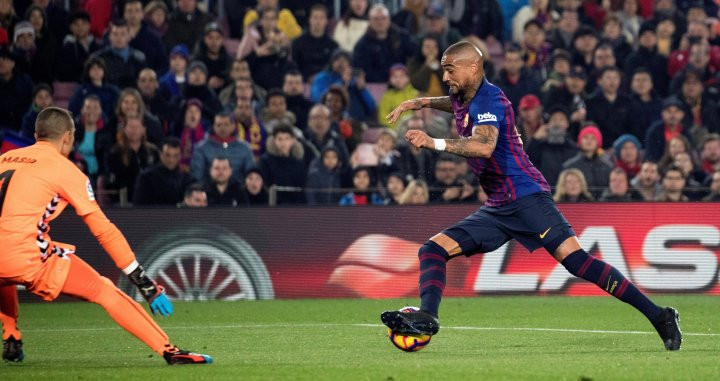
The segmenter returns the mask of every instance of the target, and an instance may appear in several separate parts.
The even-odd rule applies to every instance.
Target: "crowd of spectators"
[[[467,0],[341,1],[337,10],[335,1],[229,0],[0,0],[0,128],[3,134],[33,143],[34,120],[41,109],[54,105],[66,106],[76,117],[75,151],[69,156],[89,177],[100,201],[108,205],[177,205],[189,207],[294,204],[368,205],[483,202],[487,197],[462,157],[408,147],[403,138],[407,129],[422,129],[435,138],[457,138],[451,115],[427,109],[406,113],[396,124],[389,124],[384,116],[406,98],[447,95],[439,59],[447,46],[465,38],[483,51],[487,78],[503,90],[515,108],[517,128],[529,157],[553,187],[556,201],[720,201],[720,25],[717,2],[710,0]]]

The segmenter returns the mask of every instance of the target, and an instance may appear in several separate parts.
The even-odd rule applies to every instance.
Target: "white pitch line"
[[[167,326],[162,328],[168,330],[181,329],[185,330],[190,329],[253,329],[276,328],[311,328],[334,327],[385,327],[381,324],[357,323],[352,324],[330,323],[311,323],[289,324],[281,323],[283,324],[246,324],[224,325],[186,326]],[[596,330],[555,328],[513,327],[484,327],[462,326],[443,326],[442,329],[457,330],[502,331],[526,331],[549,332],[574,333],[605,334],[642,334],[640,335],[656,334],[655,332],[641,331]],[[96,331],[119,330],[119,327],[100,327],[96,328],[47,328],[25,329],[24,332],[73,332]],[[683,336],[700,336],[715,337],[720,336],[720,333],[689,333],[685,332]]]

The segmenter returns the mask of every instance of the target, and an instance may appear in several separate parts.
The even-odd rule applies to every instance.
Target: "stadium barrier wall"
[[[417,296],[418,265],[417,248],[428,238],[474,211],[477,205],[451,206],[322,207],[215,209],[109,209],[106,214],[125,234],[149,273],[168,289],[169,295],[180,300],[362,297],[367,298],[411,297]],[[614,265],[641,288],[651,293],[663,292],[720,294],[718,267],[720,260],[720,204],[613,203],[609,204],[565,204],[559,206],[573,226],[583,247]],[[512,241],[492,253],[456,258],[449,262],[446,296],[514,293],[535,294],[604,295],[598,288],[582,280],[575,279],[543,249],[530,253],[516,242]],[[134,291],[78,218],[69,211],[53,224],[52,239],[77,245],[77,254],[130,293]]]

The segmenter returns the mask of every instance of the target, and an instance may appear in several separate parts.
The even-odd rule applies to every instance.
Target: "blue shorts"
[[[531,252],[543,246],[552,254],[559,245],[566,239],[576,235],[569,223],[558,209],[550,193],[540,192],[523,197],[511,203],[496,207],[483,207],[443,232],[459,244],[464,255],[472,255],[476,253],[486,253],[496,250],[508,241],[514,238]]]

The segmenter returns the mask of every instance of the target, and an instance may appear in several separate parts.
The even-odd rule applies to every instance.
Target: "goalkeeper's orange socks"
[[[419,287],[421,302],[421,310],[437,317],[442,294],[446,284],[446,263],[448,259],[448,253],[438,244],[431,240],[420,247],[418,255],[420,262],[420,274]]]
[[[18,310],[18,299],[17,290],[15,285],[0,286],[0,323],[2,323],[2,339],[7,340],[11,336],[18,340],[21,340],[21,334],[17,326]]]
[[[99,275],[94,269],[77,256],[71,256],[71,264],[68,277],[62,291],[65,294],[98,304],[103,307],[115,322],[143,342],[154,351],[161,355],[170,347],[169,339],[164,332],[141,306],[118,288],[108,279]]]
[[[645,296],[639,289],[614,267],[580,249],[567,256],[561,263],[570,273],[593,283],[615,297],[633,306],[647,317],[651,322],[655,323],[660,316],[662,309]]]

